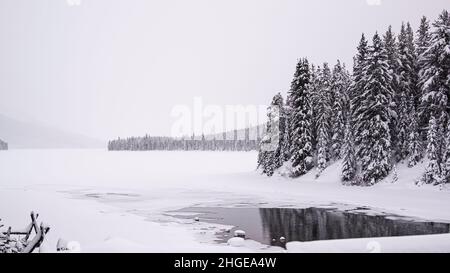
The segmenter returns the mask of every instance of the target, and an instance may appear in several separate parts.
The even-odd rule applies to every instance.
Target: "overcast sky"
[[[295,0],[289,1],[275,0],[24,0],[0,0],[0,113],[14,118],[39,121],[68,130],[104,139],[120,136],[151,134],[156,135],[169,135],[174,119],[171,114],[174,105],[183,104],[193,106],[194,97],[201,97],[204,104],[250,104],[254,105],[267,104],[276,92],[287,93],[297,59],[306,56],[314,63],[333,62],[339,58],[351,66],[351,60],[362,31],[371,36],[377,30],[384,32],[391,23],[397,33],[402,21],[410,21],[416,30],[421,15],[434,19],[448,4],[448,0],[340,0]]]

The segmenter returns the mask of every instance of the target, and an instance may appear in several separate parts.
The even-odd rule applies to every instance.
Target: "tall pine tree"
[[[283,156],[281,153],[282,127],[283,122],[282,119],[283,103],[283,99],[280,93],[279,93],[274,96],[270,105],[268,108],[268,112],[267,114],[268,120],[266,126],[266,133],[261,142],[260,148],[258,156],[258,168],[260,168],[264,174],[268,176],[272,176],[276,170],[282,165],[283,161]]]
[[[439,118],[439,122],[446,124],[448,117],[448,98],[450,91],[450,17],[448,11],[443,11],[438,18],[433,24],[434,29],[431,34],[431,41],[429,46],[422,54],[419,59],[419,63],[421,67],[419,83],[422,89],[421,108],[422,119],[427,119],[432,115]]]
[[[445,137],[445,143],[443,158],[441,165],[442,176],[442,180],[438,182],[445,183],[450,183],[450,122],[449,122],[447,127],[447,131]]]
[[[429,122],[429,126],[427,138],[427,151],[426,156],[428,160],[428,164],[426,168],[425,172],[420,182],[427,184],[438,184],[441,180],[440,156],[438,148],[439,144],[437,136],[438,136],[438,126],[436,118],[432,115]]]
[[[350,83],[350,77],[343,64],[342,66],[339,60],[338,60],[336,65],[334,66],[332,74],[331,88],[332,104],[331,127],[331,158],[336,159],[340,159],[341,155],[342,145],[344,141],[344,135],[346,123],[346,116],[349,110],[349,102],[348,91]]]
[[[283,162],[289,161],[291,156],[291,140],[290,135],[291,137],[290,128],[290,124],[292,117],[292,109],[291,98],[289,94],[288,94],[285,105],[283,111],[283,117],[282,122],[284,122],[283,127],[284,134],[282,139],[281,150]]]
[[[383,38],[383,46],[386,57],[386,62],[388,66],[388,72],[391,78],[389,85],[392,92],[389,96],[389,108],[391,120],[390,121],[390,133],[392,146],[392,152],[391,159],[396,162],[402,159],[401,149],[404,149],[404,144],[407,132],[402,131],[403,127],[399,125],[403,122],[401,119],[401,110],[405,108],[401,106],[406,104],[405,99],[399,87],[399,78],[398,74],[399,68],[399,64],[398,43],[390,25]]]
[[[411,123],[414,118],[415,108],[415,92],[416,88],[415,71],[415,55],[413,42],[410,36],[412,32],[409,23],[407,28],[403,23],[398,39],[398,68],[397,72],[398,88],[397,92],[398,96],[397,114],[396,133],[397,143],[396,141],[397,160],[405,160],[409,154],[410,144],[409,146],[410,137],[416,135],[411,133]]]
[[[372,185],[378,182],[382,179],[387,176],[391,168],[390,158],[391,152],[390,127],[390,98],[392,93],[391,86],[391,82],[392,78],[389,69],[387,54],[383,47],[382,39],[376,33],[373,38],[373,43],[370,49],[365,69],[365,73],[363,81],[365,83],[362,92],[362,102],[355,111],[355,132],[359,135],[355,138],[359,139],[357,155],[357,160],[361,162],[361,167],[362,183],[365,185]]]
[[[409,113],[410,117],[409,116],[410,125],[409,123],[410,129],[408,139],[408,166],[411,167],[415,166],[422,158],[422,144],[421,139],[419,133],[418,117],[417,116],[416,111],[412,111]]]
[[[359,118],[357,113],[363,106],[363,92],[365,84],[364,80],[365,78],[366,68],[369,51],[368,42],[363,34],[360,40],[359,44],[357,48],[357,54],[354,59],[353,76],[349,94],[350,96],[350,104],[351,116],[355,119]],[[363,139],[364,133],[363,131],[355,132],[354,136],[355,138],[355,144],[356,146],[360,145]],[[363,129],[362,127],[360,128],[353,126],[353,130]]]
[[[351,119],[350,116],[347,120],[345,130],[345,140],[344,138],[342,157],[343,158],[342,167],[342,172],[341,176],[343,184],[353,184],[356,174],[355,148],[354,147],[354,137]]]
[[[427,102],[422,100],[425,90],[422,85],[426,82],[420,78],[424,77],[420,75],[424,73],[423,69],[424,65],[423,61],[424,57],[423,56],[425,52],[429,48],[431,40],[430,24],[427,18],[423,16],[420,21],[420,25],[417,31],[417,37],[415,41],[417,56],[416,71],[418,75],[418,80],[417,85],[418,93],[419,97],[417,106],[418,122],[420,136],[422,141],[426,141],[427,137],[427,132],[426,128],[428,128],[431,110],[427,106]]]
[[[310,67],[307,59],[302,59],[298,62],[289,93],[291,108],[290,130],[289,128],[291,143],[290,149],[292,168],[292,176],[297,177],[302,175],[309,171],[313,167],[312,152],[313,154],[312,139],[312,134],[311,130],[312,124],[312,112],[309,92],[311,75],[310,74]]]
[[[331,130],[331,116],[332,112],[331,76],[331,72],[329,67],[327,63],[324,63],[323,67],[319,76],[319,91],[317,95],[317,110],[316,115],[317,137],[317,162],[318,176],[326,168],[330,159],[330,150],[331,136],[330,138]]]

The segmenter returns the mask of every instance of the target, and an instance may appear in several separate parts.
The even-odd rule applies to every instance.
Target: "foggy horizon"
[[[381,0],[323,1],[278,1],[276,6],[270,1],[125,1],[81,0],[40,1],[0,1],[0,32],[3,38],[0,48],[0,86],[1,92],[0,115],[26,121],[35,121],[64,130],[104,140],[120,137],[150,135],[170,135],[172,125],[176,120],[170,113],[176,105],[193,106],[195,97],[200,97],[205,105],[267,105],[276,91],[286,96],[298,58],[306,57],[317,66],[327,61],[332,68],[338,58],[350,69],[360,35],[364,32],[369,40],[375,32],[384,33],[390,24],[398,34],[402,21],[409,21],[415,31],[423,14],[432,22],[445,6],[446,1],[438,0],[432,2],[399,0],[393,1]],[[351,10],[357,11],[349,16]]]

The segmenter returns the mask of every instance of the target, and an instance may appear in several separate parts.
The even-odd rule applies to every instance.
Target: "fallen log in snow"
[[[39,248],[49,230],[49,226],[43,223],[39,225],[37,222],[39,215],[31,212],[30,216],[31,218],[31,222],[28,226],[23,229],[19,230],[14,230],[10,227],[5,231],[0,231],[0,253],[32,253],[35,249]],[[34,237],[30,239],[30,238],[34,230]],[[4,226],[5,225],[0,225],[0,228]]]

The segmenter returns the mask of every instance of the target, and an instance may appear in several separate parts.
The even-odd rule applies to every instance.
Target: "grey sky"
[[[150,134],[169,134],[174,119],[170,116],[172,107],[177,104],[193,105],[193,96],[201,96],[205,104],[267,104],[276,91],[285,92],[289,87],[297,58],[307,56],[314,63],[329,62],[333,64],[338,57],[349,65],[361,33],[365,32],[370,36],[377,30],[384,32],[390,23],[397,33],[402,21],[410,21],[415,29],[422,14],[434,20],[448,4],[448,0],[381,0],[381,5],[368,5],[380,0],[311,0],[307,1],[259,0],[56,0],[0,0],[0,113],[20,119],[33,119],[76,132],[104,139],[119,136]],[[81,1],[80,6],[72,6],[67,3]]]

